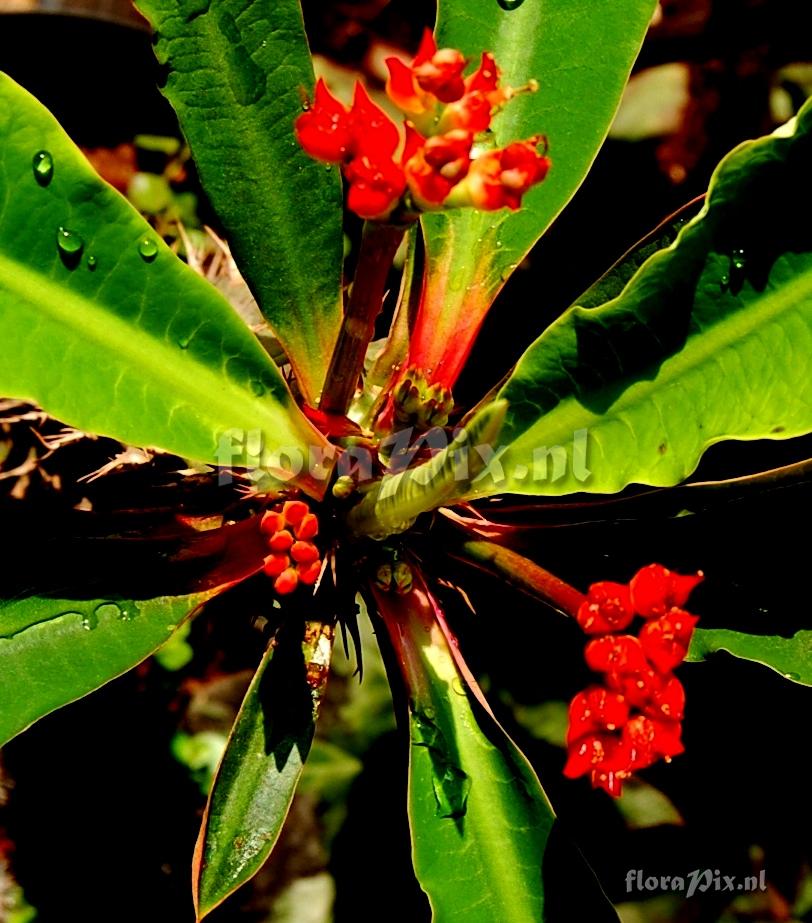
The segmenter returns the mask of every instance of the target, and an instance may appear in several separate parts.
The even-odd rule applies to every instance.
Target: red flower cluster
[[[537,149],[544,139],[540,136],[508,145],[505,149],[473,153],[475,136],[489,128],[493,114],[517,92],[499,85],[499,71],[493,56],[484,52],[479,69],[465,78],[466,59],[455,49],[438,49],[428,29],[411,66],[394,57],[387,60],[390,77],[386,87],[390,100],[407,115],[403,143],[396,124],[372,101],[361,85],[357,83],[353,103],[349,109],[331,95],[321,79],[317,82],[313,104],[296,121],[295,129],[301,147],[317,160],[341,164],[349,185],[348,207],[363,218],[385,220],[402,204],[404,212],[450,207],[472,206],[484,210],[519,209],[523,194],[546,177],[551,160]]]
[[[628,585],[609,582],[593,583],[576,619],[587,634],[596,635],[586,646],[585,658],[591,669],[604,675],[604,683],[593,685],[575,696],[569,707],[568,758],[563,774],[573,779],[590,772],[592,784],[618,797],[624,779],[662,758],[667,761],[682,752],[681,729],[685,700],[684,687],[671,671],[684,660],[697,618],[681,608],[704,575],[678,575],[656,563],[640,570]],[[647,619],[638,636],[617,633],[629,627],[636,614]]]
[[[319,525],[317,516],[310,512],[308,505],[302,501],[287,501],[281,511],[265,511],[259,527],[266,537],[270,553],[264,560],[263,570],[266,575],[274,579],[274,588],[279,595],[291,594],[300,583],[309,586],[315,584],[321,571],[322,563],[318,549],[312,540],[318,533]]]

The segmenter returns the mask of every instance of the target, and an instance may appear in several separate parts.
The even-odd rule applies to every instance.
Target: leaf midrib
[[[750,302],[710,326],[698,331],[687,341],[686,346],[663,362],[660,373],[654,380],[635,381],[612,406],[611,410],[600,415],[587,411],[574,395],[564,398],[539,421],[526,427],[512,440],[511,447],[532,432],[534,440],[548,439],[569,429],[565,421],[559,425],[559,418],[580,414],[596,421],[599,426],[616,419],[623,413],[648,399],[652,393],[661,391],[737,343],[741,343],[764,329],[767,324],[783,314],[798,311],[805,298],[812,299],[812,266],[796,276],[792,281]],[[657,261],[667,259],[670,250],[651,258]],[[610,310],[616,301],[612,301],[599,310]],[[517,378],[511,385],[515,387],[521,381]]]
[[[189,362],[195,365],[195,375],[189,375],[178,362],[178,350],[162,338],[153,336],[112,312],[99,303],[51,280],[27,266],[0,253],[0,287],[22,299],[29,306],[38,309],[69,330],[101,346],[113,355],[124,357],[131,367],[131,374],[142,368],[146,377],[165,381],[181,399],[178,404],[184,403],[199,414],[202,407],[214,407],[222,419],[234,418],[235,427],[242,424],[245,429],[256,428],[262,419],[277,430],[280,420],[248,390],[237,387],[225,373],[217,374],[194,352],[183,351],[184,363]],[[246,407],[250,407],[250,413],[245,413]]]

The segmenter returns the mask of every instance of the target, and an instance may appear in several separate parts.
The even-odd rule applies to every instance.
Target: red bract
[[[589,642],[585,650],[585,659],[590,668],[597,672],[623,674],[646,670],[648,666],[640,641],[635,637],[630,635],[612,636],[607,635]]]
[[[382,219],[389,216],[406,188],[406,182],[402,169],[390,159],[385,158],[376,160],[365,154],[356,158],[346,166],[344,172],[349,184],[347,203],[350,210],[365,219]]]
[[[407,183],[416,203],[426,209],[435,207],[443,202],[457,183],[467,174],[471,162],[470,155],[473,139],[472,134],[462,131],[454,131],[424,140],[412,129],[407,128],[411,135],[410,141],[407,141],[407,149],[415,145],[414,136],[415,134],[422,142],[408,159],[404,158]]]
[[[673,607],[681,607],[686,603],[692,591],[703,579],[702,571],[692,575],[683,575],[677,574],[658,564],[652,564],[640,570],[632,579],[630,585],[633,606],[636,612],[646,618],[663,614]]]
[[[647,658],[660,672],[665,673],[671,670],[684,660],[698,618],[682,610],[674,609],[667,614],[649,622],[641,629],[640,642]]]
[[[588,733],[596,731],[613,731],[624,725],[629,717],[629,708],[622,695],[600,686],[593,686],[576,695],[571,702],[569,709],[569,719],[568,742],[576,740]]]
[[[499,87],[500,71],[492,54],[483,52],[480,67],[465,82],[465,91],[461,98],[447,107],[440,121],[441,130],[460,129],[475,133],[486,131],[489,127],[493,113],[510,98],[510,92]]]
[[[630,771],[645,768],[655,762],[660,757],[670,758],[685,751],[680,739],[681,733],[679,722],[658,721],[641,714],[631,719],[623,729],[621,741],[625,752],[628,753]]]
[[[316,84],[314,99],[309,109],[296,119],[295,130],[300,145],[311,157],[331,163],[340,163],[352,156],[354,145],[353,120],[344,105],[330,94],[322,78]]]
[[[449,199],[449,204],[460,205],[470,205],[483,211],[493,211],[506,207],[516,211],[520,208],[523,195],[531,188],[542,181],[548,173],[551,163],[546,155],[538,153],[538,145],[543,142],[542,136],[536,136],[526,141],[512,143],[502,150],[490,151],[482,154],[473,161],[465,179],[457,185]]]
[[[349,187],[347,202],[349,209],[365,219],[385,221],[393,216],[408,185],[412,200],[396,215],[398,221],[414,216],[415,210],[468,206],[490,211],[506,208],[519,209],[524,193],[545,178],[550,166],[549,158],[537,151],[541,136],[510,144],[505,149],[489,151],[471,159],[474,136],[489,129],[492,114],[516,92],[499,87],[500,74],[493,55],[485,51],[478,70],[464,79],[465,59],[459,50],[437,48],[431,32],[426,32],[415,60],[408,66],[395,57],[386,61],[390,73],[386,93],[413,121],[405,123],[405,142],[399,156],[395,156],[402,140],[396,126],[381,108],[374,104],[361,84],[356,84],[353,105],[348,109],[332,97],[321,79],[317,84],[313,106],[296,120],[296,134],[303,148],[315,158],[342,165]]]
[[[374,103],[361,83],[356,83],[351,114],[354,148],[356,155],[365,154],[373,160],[392,158],[400,143],[400,134],[396,125],[384,111]]]
[[[575,696],[569,709],[567,774],[584,774],[589,763],[592,784],[615,796],[620,795],[623,780],[635,771],[683,752],[680,738],[686,691],[671,671],[685,658],[697,617],[676,607],[683,605],[703,574],[691,576],[678,575],[657,564],[641,569],[628,586],[610,582],[593,583],[576,616],[585,633],[603,635],[588,642],[584,656],[591,669],[605,674],[606,687],[594,686]],[[629,626],[636,612],[648,618],[638,637],[611,633]]]
[[[426,29],[419,50],[411,65],[404,64],[399,58],[391,57],[385,61],[390,74],[387,83],[387,93],[394,103],[405,112],[416,115],[433,109],[437,102],[447,103],[460,99],[465,91],[465,84],[462,75],[467,61],[457,49],[438,49],[431,31]]]
[[[631,673],[608,673],[607,678],[607,683],[610,688],[623,695],[630,707],[645,708],[661,690],[665,681],[663,676],[648,667],[644,670]]]
[[[564,768],[564,775],[570,778],[576,778],[608,760],[614,754],[619,742],[615,736],[608,734],[588,734],[582,738],[570,749],[567,762]]]
[[[684,717],[685,697],[685,692],[681,682],[674,676],[669,676],[659,688],[651,694],[648,702],[643,706],[646,713],[653,717],[674,721],[679,721]]]
[[[631,622],[634,616],[629,588],[625,585],[606,581],[592,584],[589,589],[586,600],[579,609],[576,618],[582,629],[588,634],[604,634],[625,629]]]

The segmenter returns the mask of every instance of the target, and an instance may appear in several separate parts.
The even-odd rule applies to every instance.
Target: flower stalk
[[[353,284],[343,322],[327,373],[319,409],[327,413],[345,415],[350,407],[361,375],[368,346],[374,334],[375,321],[382,307],[387,277],[395,255],[405,232],[404,228],[386,224],[366,222],[364,228]]]

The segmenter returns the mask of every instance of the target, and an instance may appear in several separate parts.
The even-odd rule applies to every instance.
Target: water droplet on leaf
[[[124,621],[130,621],[137,617],[140,613],[140,611],[135,603],[130,601],[121,603],[120,608],[120,619]]]
[[[83,238],[76,232],[64,227],[59,227],[57,234],[57,245],[61,253],[67,256],[75,256],[81,254],[84,246]]]
[[[104,619],[119,618],[121,615],[121,609],[119,605],[113,602],[106,602],[97,606],[94,613],[97,625],[99,620]]]
[[[731,265],[732,269],[741,272],[745,267],[746,261],[745,252],[741,249],[734,249],[731,254]]]
[[[88,269],[92,271],[96,269],[97,264],[97,260],[95,256],[89,255],[87,258],[87,265]]]
[[[525,0],[497,0],[498,5],[505,11],[512,11],[518,9],[522,4]]]
[[[158,251],[158,245],[154,239],[144,236],[138,243],[138,253],[145,262],[151,262],[156,258]]]
[[[49,151],[41,150],[34,155],[32,161],[32,165],[34,177],[38,184],[44,187],[48,185],[53,177],[54,167],[53,158]]]
[[[182,336],[178,338],[177,343],[180,348],[185,350],[189,347],[191,340],[191,336]]]

